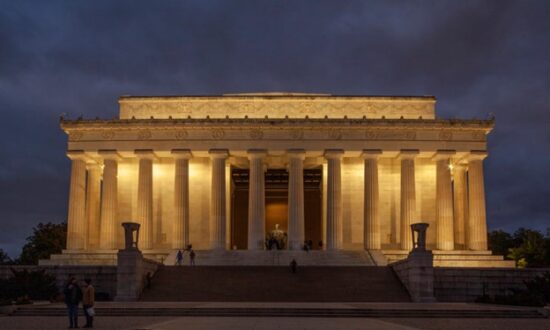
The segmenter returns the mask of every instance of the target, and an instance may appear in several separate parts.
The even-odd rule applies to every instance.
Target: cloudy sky
[[[218,94],[230,92],[277,91],[317,92],[337,94],[433,95],[438,98],[437,110],[440,117],[486,118],[490,112],[496,114],[496,128],[489,138],[490,157],[485,161],[489,228],[511,230],[523,226],[544,229],[550,225],[550,1],[279,1],[82,1],[24,1],[0,0],[0,247],[17,257],[21,245],[38,222],[65,222],[70,163],[65,156],[66,138],[58,126],[59,115],[111,118],[117,116],[117,96],[122,95]]]

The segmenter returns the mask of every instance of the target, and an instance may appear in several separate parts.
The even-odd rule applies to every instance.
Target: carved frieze
[[[253,129],[249,131],[249,136],[251,139],[258,140],[263,138],[263,131],[260,129]]]
[[[101,134],[101,137],[106,140],[112,140],[115,136],[115,132],[112,130],[103,130]]]
[[[211,131],[212,138],[217,139],[221,139],[225,136],[225,132],[224,130],[220,128],[216,128]]]
[[[137,136],[138,140],[147,140],[151,139],[152,135],[151,131],[147,129],[143,129],[143,130],[138,131]]]
[[[365,133],[365,138],[369,140],[416,140],[416,132],[411,130],[397,131],[372,130],[367,130]]]
[[[444,131],[440,131],[438,135],[439,140],[445,141],[449,141],[452,140],[453,136],[452,132],[443,130]]]
[[[175,131],[174,135],[175,139],[180,140],[185,140],[183,139],[187,138],[188,134],[186,130],[180,129],[182,130],[179,130]]]

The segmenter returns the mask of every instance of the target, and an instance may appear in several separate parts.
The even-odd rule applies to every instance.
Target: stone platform
[[[112,302],[97,302],[95,307],[97,316],[102,318],[110,316],[150,316],[206,316],[211,317],[220,316],[227,317],[231,316],[246,317],[312,317],[335,318],[357,317],[370,318],[474,318],[478,319],[495,318],[502,318],[511,319],[518,318],[541,319],[548,318],[548,310],[539,308],[453,303],[354,303],[346,302],[324,303],[255,303],[247,302],[241,303],[233,302],[134,302],[116,303]],[[20,306],[12,316],[66,316],[66,306],[59,304],[52,304]]]
[[[117,262],[117,256],[118,250],[63,250],[61,254],[55,254],[50,256],[50,259],[43,259],[39,260],[39,266],[81,265],[87,265],[104,266],[108,265],[112,266],[116,266]],[[163,262],[169,254],[171,250],[147,250],[142,252],[145,258],[160,262]]]
[[[367,251],[349,251],[345,250],[333,251],[312,250],[308,252],[300,250],[282,250],[260,251],[236,250],[225,251],[207,250],[196,251],[196,256],[195,261],[196,265],[215,266],[288,266],[294,258],[299,266],[375,266],[376,264]],[[164,264],[169,266],[175,265],[177,251],[172,251],[165,260]],[[189,264],[189,255],[186,251],[184,254],[184,264]]]
[[[434,267],[462,267],[469,268],[473,267],[492,268],[515,268],[515,262],[512,260],[504,260],[504,256],[494,255],[489,250],[483,251],[459,250],[447,251],[437,250],[433,250],[433,263]],[[389,264],[407,258],[408,252],[404,250],[382,250],[382,252]]]

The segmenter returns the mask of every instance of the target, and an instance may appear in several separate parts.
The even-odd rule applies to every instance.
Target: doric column
[[[483,160],[488,154],[484,151],[472,151],[470,154],[468,164],[468,192],[469,206],[468,229],[468,249],[475,250],[487,250],[487,235],[486,212],[484,187]]]
[[[156,157],[152,150],[136,150],[135,153],[139,160],[138,194],[137,197],[137,221],[141,224],[140,233],[139,244],[142,250],[152,249],[154,244],[153,233],[153,161]]]
[[[436,163],[436,201],[437,241],[437,250],[453,250],[454,248],[453,206],[452,183],[450,165],[450,160],[456,151],[444,150],[437,151],[437,152],[433,158]]]
[[[72,160],[71,169],[71,173],[69,199],[68,216],[67,243],[67,250],[73,250],[84,249],[85,247],[87,233],[85,203],[86,187],[86,163],[84,153],[83,151],[68,151],[67,156]]]
[[[226,204],[225,169],[225,161],[228,156],[228,150],[212,149],[209,152],[212,163],[211,166],[212,173],[211,188],[211,206],[210,218],[211,232],[210,230],[211,246],[212,249],[225,249],[226,241]]]
[[[466,166],[462,164],[455,164],[453,170],[454,186],[453,184],[454,192],[454,232],[455,248],[464,249],[466,248],[467,226],[468,210],[467,189],[466,170]]]
[[[304,243],[305,237],[304,208],[304,190],[303,167],[303,162],[305,158],[305,151],[301,149],[287,150],[289,161],[288,169],[289,173],[288,200],[288,247],[292,250],[297,250],[301,249]]]
[[[379,194],[378,171],[378,157],[382,154],[382,150],[364,150],[362,156],[364,159],[364,249],[381,249],[380,231],[379,208]]]
[[[88,226],[87,249],[97,249],[99,246],[100,222],[100,200],[101,178],[101,167],[97,164],[88,164],[87,192],[86,193],[86,217]]]
[[[263,165],[263,161],[266,154],[266,150],[248,150],[249,168],[249,192],[248,215],[248,250],[263,250],[265,245],[264,243],[265,239],[265,178]]]
[[[400,214],[401,222],[400,233],[401,249],[408,251],[412,249],[412,234],[410,225],[416,221],[416,201],[415,178],[415,158],[419,152],[418,150],[401,150],[400,154],[401,162],[401,186],[400,209]]]
[[[342,200],[341,177],[341,161],[344,153],[343,150],[326,150],[324,156],[327,160],[328,165],[327,186],[327,249],[332,250],[341,249],[343,237],[342,224]]]
[[[116,230],[118,198],[118,187],[117,178],[119,154],[114,150],[100,150],[99,153],[104,159],[103,175],[103,183],[101,197],[100,233],[99,244],[100,249],[114,249],[117,247],[116,236]]]
[[[175,160],[174,196],[174,213],[173,230],[172,249],[181,249],[186,248],[189,243],[189,161],[192,157],[190,150],[184,149],[175,149],[171,152]]]

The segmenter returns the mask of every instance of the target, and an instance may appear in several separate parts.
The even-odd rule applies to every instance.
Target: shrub
[[[25,269],[23,270],[18,270],[11,268],[13,276],[7,279],[0,280],[0,299],[10,299],[14,300],[25,296],[30,299],[39,300],[50,300],[58,291],[55,284],[55,277],[46,273],[45,270],[41,270],[29,271]]]

